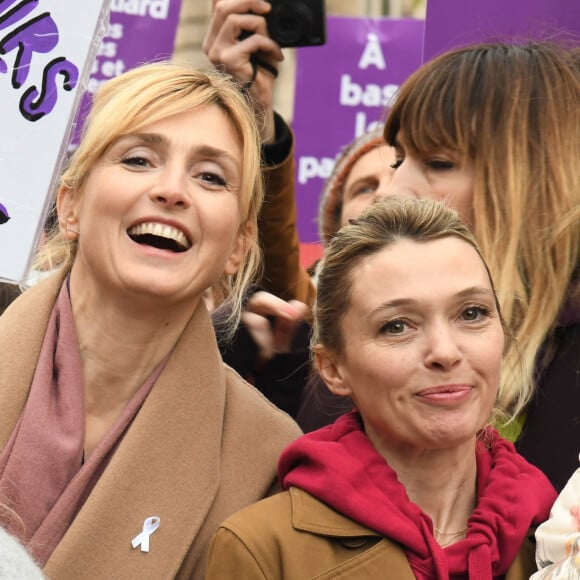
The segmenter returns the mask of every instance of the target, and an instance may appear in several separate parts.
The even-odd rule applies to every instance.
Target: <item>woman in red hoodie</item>
[[[302,580],[312,578],[526,579],[535,571],[533,544],[529,541],[535,525],[546,519],[556,494],[549,481],[490,426],[490,419],[508,412],[497,405],[502,360],[514,345],[503,322],[491,277],[474,238],[455,213],[437,201],[390,197],[375,204],[353,223],[341,230],[327,248],[318,284],[313,345],[316,366],[331,392],[353,398],[356,408],[331,425],[301,437],[284,451],[279,464],[279,476],[286,492],[244,509],[221,525],[210,550],[207,580],[227,578]]]

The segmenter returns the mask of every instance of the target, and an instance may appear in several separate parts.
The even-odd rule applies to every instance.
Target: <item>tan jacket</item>
[[[237,580],[306,580],[310,579],[379,580],[414,580],[414,576],[402,547],[379,534],[345,517],[300,489],[292,488],[287,491],[253,505],[230,518],[220,527],[211,545],[206,580],[221,580],[233,578]],[[527,580],[535,569],[534,548],[529,537],[506,575],[506,580]]]
[[[300,264],[300,246],[297,225],[294,149],[292,148],[289,156],[279,165],[262,168],[265,190],[265,199],[259,215],[258,226],[260,242],[264,257],[264,271],[260,285],[266,290],[286,300],[296,299],[311,305],[315,299],[316,290],[310,275]]]
[[[283,448],[301,434],[296,424],[222,362],[215,341],[212,323],[204,306],[200,305],[187,326],[168,362],[108,466],[66,534],[45,566],[45,574],[53,580],[128,580],[144,578],[165,579],[203,578],[208,543],[220,523],[230,514],[267,495],[274,483],[277,460]],[[49,316],[61,284],[61,275],[56,275],[27,291],[13,303],[0,319],[0,452],[4,447],[25,404]],[[150,537],[150,553],[131,548],[131,540],[142,531],[144,520],[151,516],[160,516],[160,528]]]

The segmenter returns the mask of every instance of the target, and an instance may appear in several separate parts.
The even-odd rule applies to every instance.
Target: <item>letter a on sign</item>
[[[367,42],[360,60],[358,64],[358,68],[363,70],[368,68],[371,64],[381,70],[386,70],[386,64],[379,40],[378,35],[370,32],[367,36]]]

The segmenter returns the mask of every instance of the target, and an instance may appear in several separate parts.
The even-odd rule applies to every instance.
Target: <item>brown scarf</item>
[[[18,536],[38,563],[43,566],[59,543],[105,469],[164,366],[167,358],[157,368],[129,402],[121,415],[84,464],[85,406],[81,359],[67,284],[65,280],[52,311],[26,405],[0,457],[0,504],[7,505],[7,515],[2,522],[14,535]]]

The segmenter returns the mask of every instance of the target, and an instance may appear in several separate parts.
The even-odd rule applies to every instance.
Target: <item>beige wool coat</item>
[[[226,520],[219,529],[211,545],[206,580],[330,580],[414,580],[415,578],[404,551],[397,543],[339,513],[301,489],[293,488],[250,506]],[[504,580],[527,580],[535,568],[533,533],[531,529],[528,536],[506,575]]]
[[[293,420],[273,405],[222,362],[215,339],[211,320],[204,305],[200,304],[178,342],[168,362],[100,479],[44,568],[47,578],[57,580],[102,579],[203,579],[208,545],[219,524],[231,514],[269,494],[275,484],[277,460],[283,448],[302,433]],[[0,318],[0,454],[8,440],[25,404],[49,317],[62,282],[62,274],[56,274],[26,291]],[[157,515],[162,522],[150,539],[149,553],[132,548],[131,540],[142,531],[144,519]]]

